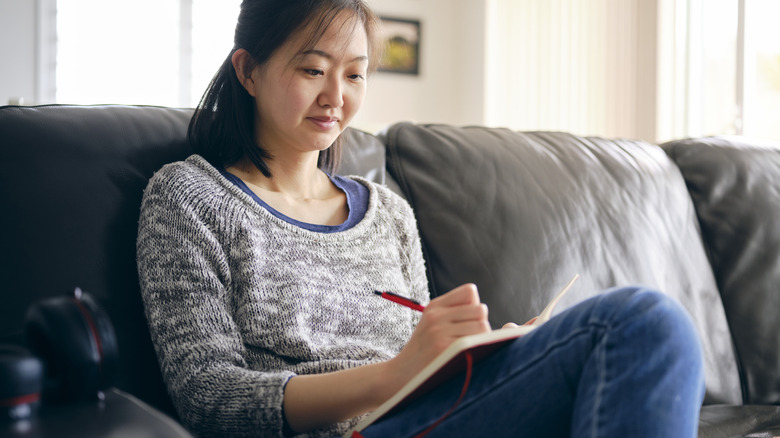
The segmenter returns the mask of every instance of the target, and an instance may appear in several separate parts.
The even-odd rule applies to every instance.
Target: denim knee
[[[703,373],[703,359],[699,336],[689,314],[677,301],[662,293],[654,290],[640,287],[628,287],[611,291],[614,296],[610,298],[618,303],[613,322],[627,332],[623,334],[628,339],[641,344],[667,360],[686,362],[689,369]]]

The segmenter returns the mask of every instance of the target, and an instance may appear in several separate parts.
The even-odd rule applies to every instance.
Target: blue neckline
[[[349,230],[359,223],[363,218],[368,208],[369,192],[367,187],[357,181],[337,175],[327,174],[332,183],[346,194],[349,212],[347,220],[341,224],[337,225],[327,225],[315,224],[299,221],[280,212],[269,205],[259,197],[247,186],[243,180],[223,169],[219,169],[220,173],[227,179],[239,188],[261,206],[279,219],[296,226],[310,231],[322,233],[334,233]]]

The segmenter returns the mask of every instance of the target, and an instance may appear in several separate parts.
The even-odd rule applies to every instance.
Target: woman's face
[[[361,106],[366,92],[366,79],[368,68],[368,43],[364,26],[349,13],[341,13],[331,25],[313,49],[301,50],[306,35],[295,35],[277,50],[266,64],[256,67],[252,74],[253,83],[247,89],[256,98],[256,135],[260,145],[276,158],[286,151],[310,152],[323,150],[329,147],[349,124]]]

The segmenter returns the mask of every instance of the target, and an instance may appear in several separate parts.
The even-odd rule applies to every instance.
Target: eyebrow
[[[326,59],[333,60],[334,56],[327,52],[320,50],[315,49],[311,49],[305,51],[301,53],[302,56],[311,55],[315,55],[326,58]],[[348,62],[366,61],[369,59],[367,55],[361,55],[356,57]]]

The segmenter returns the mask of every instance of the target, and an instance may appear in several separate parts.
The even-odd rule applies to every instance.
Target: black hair
[[[339,13],[346,10],[352,12],[365,29],[369,44],[369,70],[375,69],[380,51],[378,41],[377,30],[379,20],[363,0],[243,0],[235,32],[233,48],[211,81],[193,114],[188,130],[188,138],[193,150],[218,168],[229,166],[246,157],[267,177],[271,176],[266,160],[271,158],[262,145],[257,144],[254,128],[255,106],[253,98],[242,85],[238,78],[232,62],[232,55],[239,49],[247,50],[250,56],[244,71],[249,72],[256,66],[261,66],[267,62],[274,52],[298,31],[310,25],[313,31],[304,43],[306,49],[313,47],[322,36]],[[320,153],[318,164],[320,168],[330,172],[335,172],[339,164],[341,135],[332,146]]]

